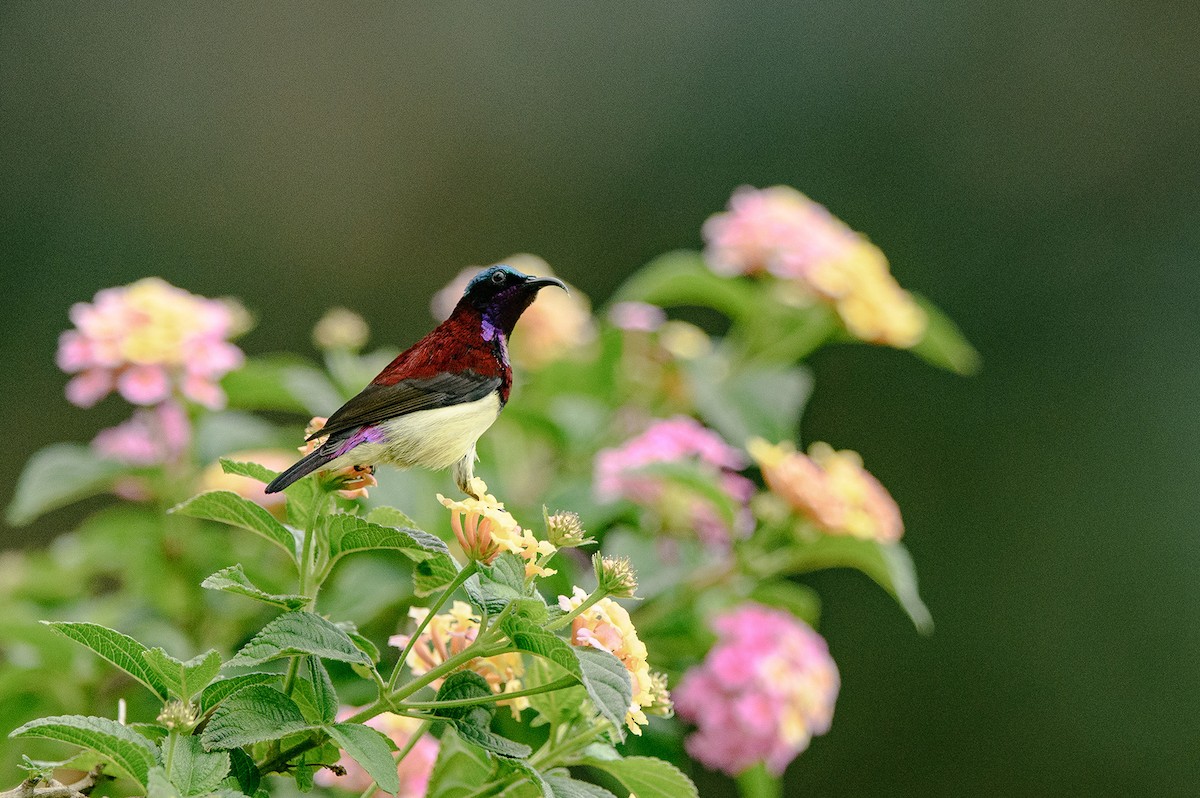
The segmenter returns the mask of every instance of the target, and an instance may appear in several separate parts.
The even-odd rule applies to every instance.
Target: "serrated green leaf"
[[[326,731],[335,742],[353,759],[357,761],[382,790],[394,795],[399,792],[400,786],[396,763],[387,740],[380,732],[361,724],[344,723],[326,727]]]
[[[171,511],[193,517],[225,523],[253,532],[280,547],[294,560],[298,559],[301,541],[294,532],[282,524],[264,508],[230,491],[209,491],[198,495],[174,507]]]
[[[305,719],[298,706],[279,690],[263,685],[245,687],[229,697],[217,707],[204,730],[201,739],[205,750],[237,748],[263,741],[280,739],[290,734],[314,728],[314,724]]]
[[[203,749],[200,738],[193,736],[186,736],[176,740],[171,758],[170,780],[179,790],[183,797],[208,795],[218,788],[230,771],[230,754],[226,751],[207,752]],[[165,763],[170,744],[169,740],[163,742],[163,760]]]
[[[229,774],[223,783],[224,787],[237,790],[246,795],[253,796],[258,791],[261,781],[261,775],[253,759],[240,748],[236,748],[229,751],[231,765]]]
[[[481,785],[489,782],[495,766],[488,754],[475,745],[467,743],[450,727],[441,736],[438,755],[431,774],[426,794],[427,798],[462,798],[478,790]]]
[[[617,798],[614,794],[603,788],[593,784],[581,781],[565,776],[553,774],[548,774],[543,777],[545,783],[549,788],[552,798]]]
[[[278,476],[278,472],[272,470],[260,464],[246,461],[237,461],[226,458],[219,458],[220,466],[225,474],[247,477],[266,484],[272,481]]]
[[[148,649],[142,644],[127,635],[97,624],[81,622],[43,622],[49,627],[60,634],[88,648],[101,657],[132,676],[165,701],[168,696],[168,692],[162,680],[146,661],[145,656]]]
[[[800,572],[841,567],[859,570],[886,590],[907,614],[918,631],[925,635],[933,632],[933,622],[930,612],[919,595],[915,567],[907,549],[900,543],[883,544],[873,541],[844,536],[822,535],[803,544],[793,556],[791,572]]]
[[[308,654],[328,659],[352,663],[370,664],[369,659],[342,630],[328,620],[307,611],[296,611],[283,614],[269,623],[245,645],[226,665],[241,667],[255,665],[279,658],[301,654]]]
[[[147,798],[183,798],[177,787],[171,783],[162,767],[154,767],[148,772]]]
[[[381,506],[371,509],[365,516],[367,521],[384,526],[399,529],[419,529],[419,525],[409,516],[397,508],[389,506]]]
[[[526,602],[531,596],[525,585],[525,562],[520,556],[511,552],[502,552],[490,566],[480,565],[478,574],[467,580],[464,587],[472,601],[478,607],[485,608],[491,614],[498,614],[505,606],[514,601]],[[538,596],[535,603],[541,605],[543,618],[545,613],[545,601]],[[531,608],[536,614],[536,605],[533,607],[525,606],[526,615]]]
[[[435,708],[434,714],[450,723],[463,739],[488,751],[503,757],[522,758],[529,756],[532,751],[528,747],[491,732],[490,725],[496,706],[490,702],[464,706],[448,706]],[[451,701],[492,697],[492,691],[486,680],[474,671],[464,670],[450,674],[444,681],[436,696],[435,701]]]
[[[632,701],[632,684],[628,671],[620,661],[610,653],[588,647],[572,646],[566,640],[520,617],[509,616],[503,623],[502,629],[517,648],[553,662],[580,681],[598,711],[613,724],[618,735],[624,737],[625,718]]]
[[[156,743],[165,738],[169,733],[165,726],[155,723],[133,722],[124,724],[126,727],[140,734],[149,740]]]
[[[613,776],[627,789],[641,798],[698,798],[697,788],[685,774],[669,762],[656,758],[639,756],[615,760],[590,758],[584,760],[580,763],[603,771]]]
[[[630,674],[621,661],[609,652],[585,646],[571,646],[582,668],[583,682],[589,696],[602,715],[613,723],[615,732],[619,739],[625,739],[625,716],[632,702],[632,684]]]
[[[230,677],[214,682],[205,687],[201,693],[199,699],[200,708],[203,713],[207,713],[231,695],[244,688],[259,685],[270,685],[280,680],[280,674],[260,672],[254,672]]]
[[[329,675],[319,658],[310,656],[305,658],[301,671],[304,676],[296,682],[292,696],[307,718],[315,724],[328,724],[335,720],[338,709],[338,698]]]
[[[362,653],[373,663],[378,663],[381,658],[381,653],[378,647],[369,639],[356,631],[347,631],[347,634]]]
[[[149,771],[156,763],[157,750],[154,744],[140,734],[108,718],[81,716],[53,716],[29,722],[10,733],[10,737],[41,737],[65,742],[95,751],[145,787],[147,783]]]
[[[154,648],[143,653],[144,660],[159,677],[171,696],[190,703],[192,697],[206,687],[219,672],[221,665],[221,656],[213,649],[186,662],[181,661],[169,655],[161,648]]]
[[[931,364],[965,376],[976,374],[981,365],[981,355],[969,342],[955,323],[927,298],[914,294],[914,298],[925,312],[927,317],[926,331],[921,341],[911,348],[912,352]]]
[[[328,502],[328,495],[322,488],[318,478],[303,478],[289,485],[284,491],[287,500],[285,506],[286,516],[294,531],[297,543],[297,550],[299,553],[303,538],[303,531],[311,521],[314,505],[318,502]]]
[[[44,448],[33,455],[27,462],[18,479],[13,498],[6,512],[6,522],[12,526],[24,526],[46,513],[87,497],[98,494],[108,489],[125,468],[119,464],[98,457],[90,447],[68,443],[57,443]]]
[[[457,576],[459,569],[457,562],[450,556],[443,558],[439,557],[419,562],[414,565],[414,595],[420,597],[428,596],[446,588]]]
[[[437,558],[450,559],[448,548],[442,540],[421,530],[413,528],[400,529],[381,525],[347,513],[333,513],[327,518],[330,542],[330,558],[333,562],[350,553],[375,550],[397,550],[414,563]]]
[[[239,563],[212,574],[201,583],[203,588],[239,595],[288,610],[301,609],[309,603],[309,598],[293,594],[274,594],[264,591],[253,584]]]
[[[448,720],[458,734],[465,740],[495,755],[508,758],[527,758],[532,752],[530,747],[501,736],[488,729],[477,726],[463,720]]]

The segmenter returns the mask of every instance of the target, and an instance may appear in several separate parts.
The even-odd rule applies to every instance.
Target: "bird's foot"
[[[472,477],[458,483],[458,487],[466,494],[477,500],[484,500],[488,493],[488,489],[486,483],[480,478],[476,477]]]

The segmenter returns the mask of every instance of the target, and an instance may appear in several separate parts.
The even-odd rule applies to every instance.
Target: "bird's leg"
[[[453,465],[452,470],[453,476],[457,485],[464,493],[477,499],[482,499],[482,496],[478,495],[476,487],[472,484],[475,480],[473,468],[477,456],[475,447],[473,444],[465,455]]]

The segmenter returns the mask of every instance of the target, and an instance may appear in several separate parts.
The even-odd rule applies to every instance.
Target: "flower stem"
[[[438,610],[442,607],[449,598],[476,570],[476,562],[472,561],[461,569],[427,613],[409,639],[394,667],[387,683],[388,690],[394,690],[395,686],[403,667],[417,640]]]
[[[594,592],[577,607],[563,615],[550,622],[543,627],[549,631],[553,631],[563,627],[570,623],[577,617],[607,596],[607,592],[598,587]]]
[[[298,565],[300,595],[307,597],[309,602],[304,609],[310,609],[315,602],[315,596],[316,589],[313,590],[314,595],[309,596],[310,581],[313,576],[313,552],[316,527],[326,505],[326,495],[323,489],[318,486],[305,530],[302,547],[301,559]]]
[[[497,693],[488,696],[428,702],[407,702],[399,706],[405,709],[422,709],[435,710],[446,707],[470,706],[551,692],[575,686],[580,682],[574,676],[566,676],[549,683],[517,691]]]

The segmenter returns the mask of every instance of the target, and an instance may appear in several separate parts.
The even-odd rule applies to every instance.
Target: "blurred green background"
[[[0,483],[10,485],[26,457],[51,440],[85,440],[126,413],[115,399],[90,412],[68,406],[52,356],[70,303],[152,273],[200,294],[242,296],[259,320],[242,344],[250,352],[311,348],[310,326],[328,304],[345,304],[367,315],[379,340],[403,346],[431,327],[427,299],[461,267],[534,251],[600,303],[622,277],[664,249],[699,246],[699,226],[739,184],[793,184],[872,237],[890,256],[899,281],[942,304],[984,353],[985,371],[966,381],[934,370],[900,352],[839,346],[817,357],[817,391],[804,422],[805,436],[858,450],[900,502],[937,633],[921,639],[887,596],[858,575],[826,572],[816,580],[827,601],[823,629],[844,676],[834,727],[791,767],[789,795],[1003,795],[1194,794],[1200,769],[1197,490],[1200,251],[1200,7],[1193,3],[1038,2],[724,3],[712,2],[297,5],[5,3],[0,13],[0,258],[4,273],[2,405],[7,435]],[[7,548],[44,540],[82,514],[76,506],[24,530],[1,529]],[[713,777],[701,794],[724,795],[729,783]]]

